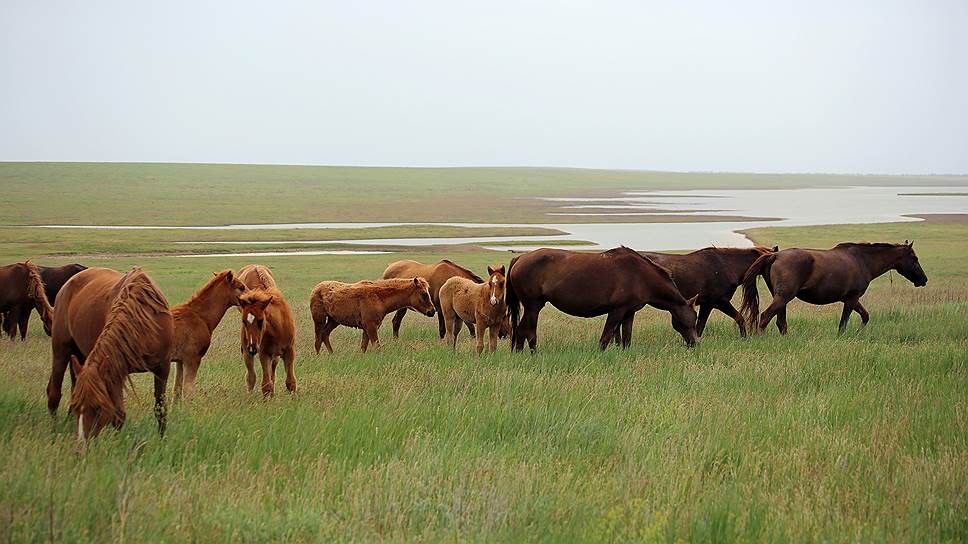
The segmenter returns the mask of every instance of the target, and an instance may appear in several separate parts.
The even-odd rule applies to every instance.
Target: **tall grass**
[[[173,408],[167,436],[159,439],[151,412],[150,377],[137,375],[125,428],[101,434],[82,455],[76,450],[73,423],[62,413],[50,420],[44,394],[49,368],[49,342],[34,318],[28,342],[0,343],[0,540],[27,541],[344,541],[380,540],[575,541],[963,541],[968,539],[968,421],[966,417],[968,282],[963,226],[880,225],[879,239],[913,238],[931,282],[919,290],[897,277],[877,280],[864,301],[873,318],[866,329],[836,335],[839,308],[791,305],[790,335],[768,334],[742,341],[731,322],[716,313],[699,347],[685,349],[664,313],[646,309],[637,316],[632,350],[598,352],[595,346],[603,321],[566,317],[548,306],[541,315],[538,353],[475,356],[472,342],[464,335],[456,354],[439,344],[434,320],[409,314],[398,341],[382,328],[383,348],[365,356],[358,353],[359,331],[341,328],[332,334],[337,354],[313,356],[307,294],[316,280],[378,277],[389,256],[278,258],[269,262],[298,316],[297,394],[267,400],[245,392],[235,312],[229,311],[200,370],[197,395]],[[212,271],[213,261],[163,258],[140,258],[174,303],[184,300]],[[809,246],[865,235],[864,226],[757,231],[759,241]],[[509,257],[498,252],[471,252],[454,258],[477,269]],[[112,257],[93,263],[126,268],[134,259]],[[215,268],[240,266],[243,261],[227,259]],[[429,262],[441,255],[414,255]]]

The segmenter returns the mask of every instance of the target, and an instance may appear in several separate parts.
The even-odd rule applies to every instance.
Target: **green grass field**
[[[297,395],[265,400],[245,392],[236,312],[228,312],[200,369],[197,395],[173,407],[166,438],[159,438],[151,411],[150,377],[135,377],[135,395],[127,394],[128,420],[121,432],[104,431],[82,456],[76,449],[74,426],[63,410],[52,422],[45,411],[51,349],[35,315],[27,343],[0,341],[0,541],[256,542],[273,541],[589,541],[700,542],[855,541],[958,542],[968,539],[968,261],[968,224],[903,223],[757,230],[749,235],[766,245],[827,247],[840,240],[913,240],[930,283],[918,290],[896,274],[878,279],[864,299],[872,323],[861,331],[856,316],[844,337],[836,334],[840,307],[790,306],[790,334],[782,339],[773,327],[765,336],[740,341],[732,322],[715,313],[699,346],[687,350],[670,326],[668,315],[647,308],[637,316],[632,349],[599,352],[595,346],[604,320],[570,318],[549,307],[541,315],[538,354],[510,354],[503,344],[497,354],[478,358],[465,331],[456,354],[439,345],[435,320],[409,314],[400,340],[393,340],[386,320],[379,352],[359,355],[359,331],[340,328],[333,334],[336,355],[313,355],[307,293],[321,279],[378,278],[388,261],[407,257],[425,261],[450,257],[480,272],[490,263],[508,263],[511,253],[465,249],[456,255],[431,249],[388,255],[265,258],[297,314]],[[45,264],[75,260],[64,251],[84,242],[100,248],[84,264],[125,269],[137,263],[146,267],[173,304],[184,301],[213,271],[247,264],[239,258],[193,259],[140,255],[158,241],[129,232],[91,235],[87,231],[48,231],[43,245],[7,229],[0,251],[4,263],[30,256]],[[3,223],[94,221],[83,201],[111,191],[93,181],[72,212],[62,199],[52,211],[39,205],[54,189],[11,187],[13,178],[29,180],[35,166],[0,165],[0,188],[14,199],[0,206]],[[244,178],[250,167],[149,166],[138,176],[187,180],[171,188],[171,198],[181,197],[176,223],[243,222],[236,207],[184,204],[199,169],[213,168],[221,179]],[[104,222],[166,222],[165,204],[118,197]],[[252,213],[259,221],[344,220],[305,208],[279,218],[259,203]],[[86,165],[80,173],[118,184],[124,176],[102,165]],[[128,196],[162,191],[147,182]]]

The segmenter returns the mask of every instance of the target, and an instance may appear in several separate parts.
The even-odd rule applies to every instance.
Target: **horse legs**
[[[70,357],[72,353],[70,347],[62,344],[54,344],[52,347],[52,372],[47,387],[48,409],[52,417],[55,415],[59,405],[62,395],[62,390],[63,380],[65,372],[70,365]]]
[[[366,337],[368,338],[369,344],[373,345],[376,348],[380,348],[381,345],[378,337],[378,333],[379,321],[366,325]],[[364,348],[364,352],[366,351]]]
[[[470,322],[466,322],[465,324],[468,330],[469,334],[473,337],[476,335],[476,329],[475,324]]]
[[[632,340],[632,330],[635,312],[630,312],[621,323],[621,326],[616,328],[616,329],[621,336],[621,345],[623,349],[629,348]]]
[[[760,317],[760,320],[757,328],[759,333],[763,332],[769,324],[772,319],[783,309],[785,315],[785,308],[789,300],[784,296],[777,294],[774,297],[770,305],[763,312]],[[785,331],[781,331],[781,334],[785,334]],[[785,318],[784,320],[784,328],[785,326]]]
[[[321,341],[326,347],[329,353],[332,354],[334,351],[331,345],[330,340],[330,334],[335,328],[339,326],[332,318],[328,318],[326,322],[322,327],[320,333],[320,337]],[[318,352],[318,345],[317,347],[317,354]]]
[[[482,354],[484,347],[484,336],[487,331],[487,327],[484,321],[478,318],[475,328],[476,348],[478,356]],[[491,336],[494,336],[493,332]]]
[[[447,327],[445,339],[445,345],[449,346],[454,350],[456,350],[457,343],[457,339],[461,331],[463,324],[463,322],[459,316],[454,313],[454,315],[449,315],[445,317],[445,324]]]
[[[274,386],[275,376],[273,371],[274,369],[274,358],[269,355],[260,352],[259,357],[262,369],[262,383],[261,387],[263,395],[266,398],[272,397],[274,392]]]
[[[435,305],[436,314],[438,321],[438,326],[439,338],[444,339],[446,332],[446,326],[444,317],[439,304]]]
[[[184,381],[183,385],[185,398],[189,397],[194,393],[195,389],[196,376],[200,366],[200,359],[197,360],[187,361],[180,364],[180,367],[184,366]]]
[[[735,321],[739,329],[740,338],[745,338],[747,334],[745,321],[737,309],[732,305],[730,301],[727,300],[716,305],[716,308]],[[778,324],[783,321],[785,325],[785,306],[777,315],[777,320]]]
[[[842,334],[845,332],[849,319],[850,314],[853,310],[853,306],[851,302],[847,301],[849,302],[845,302],[842,310],[842,314],[838,329],[838,334]]]
[[[288,349],[283,352],[282,357],[286,372],[286,385],[288,393],[295,393],[297,389],[295,373],[294,372],[294,359],[295,355],[294,350]]]
[[[409,308],[402,308],[396,312],[392,320],[392,329],[394,338],[399,338],[399,331],[402,321],[406,314]],[[332,350],[329,351],[332,352]]]
[[[21,307],[19,312],[18,327],[20,335],[21,341],[25,341],[26,339],[30,316],[31,315],[32,307],[29,305]]]
[[[713,304],[702,304],[700,307],[696,327],[697,336],[702,336],[705,326],[713,308]]]
[[[778,310],[776,317],[777,320],[776,323],[777,328],[781,335],[786,335],[788,330],[787,322],[787,318],[786,305]]]
[[[624,317],[624,313],[618,310],[614,310],[608,314],[599,343],[600,350],[605,351],[616,333],[616,329],[621,323]]]
[[[246,377],[247,389],[250,393],[253,391],[256,379],[256,376],[254,368],[254,356],[243,350],[243,356],[246,367],[247,373]]]
[[[869,321],[869,315],[867,311],[858,300],[854,304],[854,311],[856,311],[861,318],[862,322],[862,327],[866,326]]]
[[[166,427],[167,407],[166,409],[165,397],[168,377],[170,372],[170,361],[165,361],[160,367],[154,371],[154,388],[155,404],[154,409],[156,417],[158,421],[159,433],[163,437],[165,433]]]
[[[518,329],[515,335],[515,343],[514,350],[519,351],[523,350],[525,340],[528,341],[529,347],[532,352],[536,350],[538,317],[544,303],[536,304],[532,303],[529,305],[525,305],[521,320],[518,324]]]
[[[176,373],[174,387],[173,398],[176,403],[182,398],[182,390],[184,382],[184,373],[185,367],[184,363],[180,361],[176,361],[174,364]]]
[[[498,340],[498,336],[500,325],[492,325],[488,327],[489,341],[489,351],[492,353],[496,352],[497,348]],[[480,327],[477,328],[480,329]]]

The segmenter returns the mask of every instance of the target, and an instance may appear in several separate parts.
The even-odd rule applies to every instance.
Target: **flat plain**
[[[435,320],[409,314],[397,341],[384,323],[379,351],[358,354],[359,331],[340,328],[333,335],[336,355],[313,355],[308,293],[322,279],[354,280],[379,277],[389,260],[451,258],[481,273],[488,264],[507,263],[514,254],[466,247],[409,249],[393,254],[264,257],[294,309],[298,324],[297,395],[280,394],[268,401],[245,391],[236,312],[228,312],[200,369],[197,394],[172,407],[168,434],[159,438],[151,412],[150,378],[138,375],[126,399],[129,417],[122,431],[106,431],[81,455],[68,415],[47,416],[45,392],[50,363],[49,342],[34,316],[27,342],[0,341],[0,540],[21,541],[454,541],[863,541],[956,542],[968,540],[968,285],[968,224],[931,222],[758,229],[747,234],[759,244],[827,248],[842,240],[897,241],[912,238],[930,282],[919,290],[895,273],[877,279],[864,299],[872,322],[861,331],[855,316],[845,336],[836,335],[840,308],[791,304],[790,334],[739,339],[734,324],[715,313],[699,346],[687,350],[670,326],[668,315],[648,308],[637,315],[631,350],[596,350],[603,319],[580,320],[547,308],[542,313],[537,354],[510,354],[506,346],[479,359],[464,331],[456,353],[440,345]],[[856,183],[855,178],[651,173],[523,169],[372,169],[167,165],[1,165],[0,224],[18,225],[90,223],[177,225],[309,221],[530,222],[542,205],[526,197],[648,187],[745,187]],[[136,264],[146,267],[173,304],[183,301],[215,271],[250,263],[249,258],[177,258],[164,254],[173,241],[192,241],[189,231],[36,230],[5,227],[0,244],[2,263],[32,258],[43,265],[74,261],[124,270]],[[871,184],[917,185],[911,178],[877,178]],[[346,232],[339,237],[371,237],[371,232]],[[498,184],[499,194],[479,186]]]

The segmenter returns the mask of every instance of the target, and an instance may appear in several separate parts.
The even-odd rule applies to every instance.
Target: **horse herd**
[[[648,304],[670,314],[673,327],[690,347],[698,341],[714,308],[734,319],[742,337],[749,328],[761,333],[775,316],[780,333],[787,333],[786,305],[795,298],[814,304],[844,303],[839,329],[843,333],[851,313],[857,312],[865,325],[870,317],[859,301],[873,279],[893,269],[919,287],[927,283],[911,242],[899,243],[842,243],[829,250],[765,248],[707,248],[683,255],[633,251],[625,246],[598,253],[543,248],[515,257],[507,265],[488,266],[486,279],[446,259],[430,265],[407,260],[389,264],[381,280],[350,283],[322,281],[311,290],[309,306],[314,325],[316,353],[324,346],[332,354],[330,335],[339,325],[362,329],[361,351],[380,346],[378,330],[386,315],[393,313],[392,330],[395,338],[409,309],[438,319],[438,334],[453,348],[464,326],[476,340],[478,354],[484,350],[486,334],[490,352],[496,350],[499,337],[510,336],[511,350],[537,349],[538,314],[547,302],[564,312],[579,317],[607,316],[599,341],[603,351],[613,342],[625,348],[631,344],[634,314]],[[154,375],[155,410],[161,434],[166,424],[165,396],[171,362],[177,363],[174,390],[176,400],[192,391],[201,360],[210,346],[212,334],[230,307],[237,306],[241,315],[240,344],[249,392],[256,386],[255,359],[258,355],[262,369],[261,393],[273,395],[277,362],[284,361],[287,391],[295,392],[295,317],[268,268],[256,264],[216,273],[185,303],[170,307],[163,293],[140,266],[125,274],[106,268],[87,268],[77,264],[56,268],[39,267],[28,261],[0,267],[0,327],[12,340],[18,331],[24,340],[31,310],[39,312],[52,346],[52,369],[47,389],[49,412],[56,414],[66,371],[73,378],[69,412],[77,418],[78,438],[83,442],[108,424],[118,428],[124,423],[123,385],[130,373],[149,372]],[[756,279],[761,276],[774,299],[761,315]],[[744,291],[741,311],[732,306],[731,298],[741,285]]]

